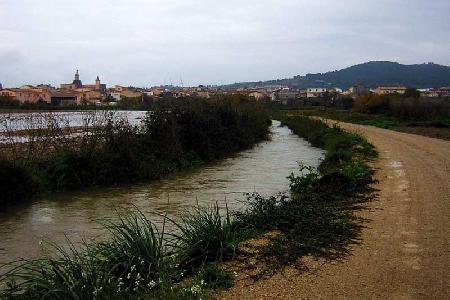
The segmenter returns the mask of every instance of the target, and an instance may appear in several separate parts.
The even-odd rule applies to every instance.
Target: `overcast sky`
[[[184,85],[217,84],[291,77],[298,74],[324,72],[371,60],[390,60],[408,64],[428,62],[450,65],[450,0],[444,0],[307,0],[228,0],[224,1],[204,0],[0,0],[0,82],[9,87],[29,84],[72,82],[75,69],[79,69],[83,83],[92,83],[97,75],[108,85],[116,84],[146,86],[184,82]]]

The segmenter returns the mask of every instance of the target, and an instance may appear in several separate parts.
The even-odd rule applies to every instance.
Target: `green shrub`
[[[244,211],[235,213],[236,217],[236,226],[243,236],[247,235],[250,236],[255,235],[264,231],[273,229],[275,220],[280,220],[280,212],[279,207],[289,200],[289,197],[283,194],[274,195],[269,197],[264,197],[255,192],[247,195],[246,201],[244,203],[246,208]]]
[[[290,183],[290,188],[291,192],[299,194],[304,193],[310,192],[314,187],[319,179],[319,175],[315,168],[311,166],[307,166],[300,162],[299,166],[299,170],[300,174],[296,176],[293,172],[288,178]]]
[[[353,161],[347,164],[346,164],[342,170],[343,175],[347,176],[350,180],[357,181],[365,179],[371,176],[371,173],[367,165],[360,161]]]

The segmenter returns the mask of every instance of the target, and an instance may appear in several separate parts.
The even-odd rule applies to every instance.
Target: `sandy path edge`
[[[376,178],[380,182],[374,186],[380,190],[379,197],[369,205],[368,209],[357,214],[370,220],[361,235],[362,243],[354,246],[350,255],[344,261],[323,264],[319,261],[306,261],[310,271],[300,274],[294,270],[288,269],[283,273],[254,283],[241,279],[231,290],[218,294],[218,298],[229,299],[450,299],[450,142],[421,136],[354,124],[338,123],[345,129],[363,134],[380,151],[380,159],[373,165],[377,169]]]

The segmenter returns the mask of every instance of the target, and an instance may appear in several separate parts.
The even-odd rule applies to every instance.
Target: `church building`
[[[101,84],[100,80],[98,76],[97,77],[95,81],[95,84],[87,85],[83,85],[81,80],[80,79],[79,71],[77,70],[72,83],[66,84],[61,84],[61,89],[71,90],[78,91],[95,91],[103,93],[106,92],[106,84]]]

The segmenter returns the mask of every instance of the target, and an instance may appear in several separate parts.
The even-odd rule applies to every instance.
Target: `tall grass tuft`
[[[68,248],[64,248],[53,243],[49,244],[54,256],[41,259],[22,261],[14,268],[1,277],[0,284],[7,287],[0,295],[7,299],[89,299],[100,297],[103,293],[111,291],[110,270],[103,265],[98,263],[98,258],[92,255],[86,244],[80,249],[70,242]]]
[[[157,280],[163,265],[163,261],[166,253],[165,232],[164,224],[161,231],[145,216],[140,211],[136,210],[131,212],[127,211],[118,214],[118,221],[108,221],[103,224],[111,237],[109,241],[97,244],[94,250],[95,254],[106,267],[121,286],[120,290],[126,289],[135,291]]]
[[[111,236],[108,242],[85,243],[80,247],[69,241],[68,247],[63,247],[50,243],[50,251],[53,255],[42,259],[22,261],[0,278],[0,286],[5,287],[1,296],[8,298],[31,299],[100,299],[121,298],[137,292],[148,291],[158,285],[165,254],[164,226],[161,232],[140,212],[127,211],[119,214],[119,221],[115,222],[108,221],[103,223]]]
[[[227,206],[224,215],[221,214],[218,204],[216,203],[210,207],[204,208],[198,207],[186,214],[180,223],[175,223],[180,233],[176,235],[177,243],[176,247],[182,264],[186,267],[195,267],[207,262],[222,261],[233,256],[239,239],[235,227],[235,223],[232,219]]]

